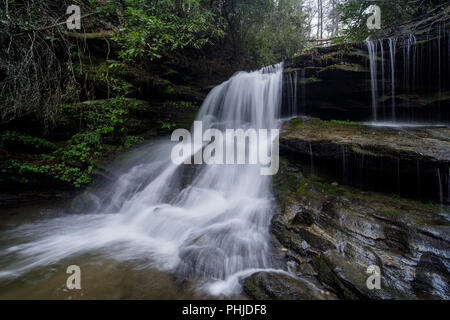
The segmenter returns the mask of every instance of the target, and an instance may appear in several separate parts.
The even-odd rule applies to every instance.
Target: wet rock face
[[[449,271],[441,257],[429,252],[422,255],[417,266],[416,275],[412,283],[413,290],[418,297],[426,299],[434,299],[443,294],[449,297],[450,293],[449,283],[450,283]]]
[[[336,300],[337,296],[328,290],[324,289],[315,279],[297,278],[285,274],[269,272],[258,272],[243,280],[241,283],[245,292],[251,297],[258,300]]]
[[[323,52],[324,48],[320,48],[310,54],[302,55],[286,62],[283,83],[283,114],[292,115],[291,108],[297,111],[296,113],[312,115],[326,119],[340,119],[344,117],[348,119],[370,119],[370,112],[367,112],[370,107],[370,70],[364,65],[367,53],[364,47],[360,45],[350,45],[346,46],[333,46],[328,49],[332,51]]]
[[[278,200],[280,210],[273,218],[270,231],[279,242],[280,248],[286,248],[285,256],[286,268],[302,279],[311,279],[316,282],[318,287],[326,288],[340,299],[450,299],[448,285],[450,261],[450,223],[448,215],[439,214],[439,206],[426,205],[419,202],[372,192],[366,192],[333,184],[312,175],[305,177],[301,168],[291,161],[282,158],[279,173],[274,179],[274,192]],[[250,287],[258,289],[245,289],[250,296],[257,297],[259,291],[264,298],[278,297],[277,290],[273,289],[273,280],[264,278],[260,275],[252,278]],[[377,266],[380,271],[380,289],[367,286],[368,278],[374,275],[369,266]],[[277,284],[276,289],[284,288],[281,284]],[[316,295],[309,298],[320,299]]]
[[[335,175],[340,182],[360,187],[395,193],[418,199],[446,203],[447,199],[449,182],[448,174],[450,166],[450,127],[386,127],[366,125],[355,122],[323,121],[316,118],[300,117],[285,123],[280,136],[280,147],[282,151],[305,158],[309,162],[311,157],[316,158],[316,165],[327,166],[329,171],[334,170]]]

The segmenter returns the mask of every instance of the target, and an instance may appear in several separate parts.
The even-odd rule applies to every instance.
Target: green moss
[[[107,31],[94,32],[88,33],[68,32],[66,31],[65,33],[67,36],[76,38],[81,39],[99,39],[111,37],[113,35],[114,31],[113,31],[105,30]]]
[[[250,276],[242,281],[242,285],[245,292],[254,299],[259,300],[264,300],[269,298],[264,289],[260,287],[257,283],[257,281],[254,276]]]
[[[357,146],[356,145],[352,145],[352,147],[351,147],[354,152],[358,154],[365,155],[369,156],[376,157],[379,155],[370,151]]]
[[[292,126],[293,124],[296,128],[300,129],[302,129],[306,128],[306,127],[302,118],[297,118],[291,121]]]
[[[190,101],[170,101],[168,104],[173,107],[177,109],[186,109],[195,107],[196,109],[198,106],[198,105]]]
[[[162,81],[165,86],[166,86],[165,93],[165,94],[170,95],[172,95],[176,93],[175,89],[171,82],[168,80],[164,80]]]
[[[32,136],[24,133],[20,133],[16,131],[4,131],[0,136],[0,147],[3,147],[8,144],[18,144],[22,146],[40,150],[41,149],[52,150],[56,149],[56,145],[48,140]]]
[[[36,163],[26,162],[21,162],[14,160],[9,161],[8,169],[18,171],[19,174],[23,175],[20,180],[21,183],[28,183],[33,175],[37,180],[41,176],[45,176],[61,182],[68,183],[76,187],[80,187],[81,185],[89,183],[91,181],[90,174],[92,170],[92,166],[88,167],[84,170],[80,168],[70,166],[64,163],[56,163],[53,161],[44,162],[40,161]]]
[[[295,127],[300,129],[309,128],[318,128],[325,127],[329,125],[329,122],[320,120],[321,119],[315,118],[297,118],[291,121],[291,122]]]
[[[402,213],[400,212],[399,211],[392,208],[387,208],[382,211],[384,213],[382,214],[391,215],[393,216],[398,215]]]
[[[345,120],[330,120],[330,123],[336,124],[347,125],[359,125],[363,123],[361,122]]]
[[[172,95],[176,93],[174,88],[172,86],[168,86],[165,91],[166,94],[168,95]]]
[[[340,70],[354,72],[368,72],[367,68],[358,64],[356,64],[340,62],[329,66],[324,69],[326,70],[330,70],[328,69],[335,70]]]
[[[308,189],[309,183],[306,179],[301,182],[301,183],[297,185],[296,192],[302,195],[308,195],[309,193]]]
[[[323,81],[316,77],[307,77],[309,78],[301,79],[299,80],[299,84],[303,85],[317,82],[319,82]]]

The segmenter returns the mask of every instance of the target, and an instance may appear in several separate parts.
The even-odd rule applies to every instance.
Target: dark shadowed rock
[[[375,126],[353,123],[325,121],[316,118],[300,117],[285,123],[282,130],[280,140],[281,145],[304,155],[309,155],[309,143],[313,144],[314,154],[320,157],[337,158],[341,157],[341,148],[345,147],[346,154],[364,154],[368,156],[415,161],[419,160],[424,163],[450,164],[450,127],[389,127]]]
[[[417,266],[416,275],[412,283],[412,286],[417,296],[424,299],[441,299],[450,296],[450,272],[443,262],[444,259],[430,252],[427,252],[422,255]]]
[[[333,300],[337,299],[336,295],[322,287],[314,280],[303,278],[295,278],[285,274],[268,272],[258,272],[242,280],[241,283],[246,294],[255,299],[260,300],[266,300],[270,299],[279,300]]]
[[[282,158],[280,162],[280,171],[273,181],[274,189],[284,190],[275,194],[279,203],[279,212],[272,218],[271,231],[283,247],[287,248],[286,259],[287,268],[296,275],[313,279],[322,286],[331,289],[340,299],[395,299],[450,298],[448,290],[448,254],[450,246],[450,223],[447,216],[439,213],[447,208],[379,193],[364,191],[344,186],[313,176],[305,176],[300,166],[291,161]],[[369,289],[367,283],[369,266],[379,266],[381,273],[381,289]],[[256,286],[261,290],[261,285]]]
[[[361,123],[337,121],[324,121],[316,118],[300,117],[289,121],[284,124],[280,136],[280,147],[282,151],[304,159],[308,162],[314,157],[315,163],[320,169],[324,166],[327,171],[332,171],[339,183],[361,186],[375,191],[380,190],[427,201],[445,201],[449,186],[447,174],[450,167],[450,128],[445,126],[413,127],[392,127],[374,126]]]

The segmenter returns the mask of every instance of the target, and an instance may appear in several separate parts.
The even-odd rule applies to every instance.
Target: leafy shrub
[[[36,150],[52,150],[56,149],[56,145],[47,140],[40,138],[31,136],[27,134],[21,133],[14,131],[4,131],[0,136],[0,147],[19,146]]]

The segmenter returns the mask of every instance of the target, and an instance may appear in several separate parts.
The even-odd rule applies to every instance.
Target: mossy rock
[[[254,299],[259,300],[335,300],[337,297],[331,292],[320,287],[311,279],[296,278],[283,273],[258,272],[240,281],[244,290],[244,292]]]

